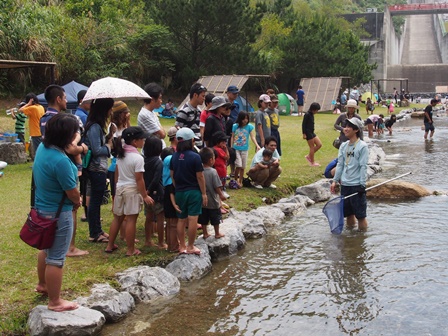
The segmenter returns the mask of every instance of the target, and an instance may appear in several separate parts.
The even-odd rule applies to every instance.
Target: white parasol
[[[141,99],[150,99],[151,97],[141,88],[137,85],[127,80],[116,78],[110,77],[106,77],[95,81],[89,87],[83,100],[85,101],[89,101],[102,98],[112,98],[118,100]]]

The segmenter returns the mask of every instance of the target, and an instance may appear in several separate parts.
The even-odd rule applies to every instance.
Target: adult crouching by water
[[[269,187],[275,189],[277,188],[273,183],[278,177],[281,173],[282,170],[280,166],[280,156],[276,150],[277,146],[277,141],[275,137],[270,136],[265,139],[265,146],[258,150],[253,159],[251,163],[251,168],[246,174],[251,178],[253,182],[254,187],[258,189],[263,189],[263,187]],[[271,162],[264,162],[263,157],[263,153],[265,149],[269,150],[272,154],[272,158]]]
[[[114,100],[110,98],[95,99],[91,105],[91,109],[85,127],[84,141],[91,151],[91,159],[87,168],[87,172],[91,188],[90,201],[87,210],[90,237],[88,241],[108,243],[108,235],[102,230],[100,212],[103,196],[105,191],[108,168],[108,159],[111,154],[113,135],[116,131],[116,127],[112,125],[107,133],[108,120],[111,117]]]
[[[51,248],[39,251],[37,268],[38,276],[38,282],[35,291],[49,297],[48,309],[59,312],[77,309],[78,304],[64,300],[60,297],[63,273],[63,267],[73,232],[73,223],[72,210],[79,208],[81,202],[80,195],[77,185],[77,168],[63,150],[73,142],[79,131],[79,123],[74,115],[66,114],[57,114],[47,122],[44,142],[38,148],[33,166],[33,174],[36,187],[35,196],[35,206],[40,216],[47,218],[55,218],[61,199],[64,198],[62,209],[59,218],[54,242]]]

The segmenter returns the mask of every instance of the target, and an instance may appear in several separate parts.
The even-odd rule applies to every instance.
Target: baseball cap
[[[212,137],[214,138],[216,144],[217,143],[223,141],[227,141],[229,137],[222,131],[218,131],[214,133],[213,133]]]
[[[180,141],[187,141],[195,138],[194,132],[189,128],[188,127],[184,127],[178,130],[177,129],[176,138]]]
[[[279,100],[277,96],[278,95],[272,94],[270,96],[271,102],[279,102]]]
[[[169,138],[173,138],[176,137],[176,134],[178,130],[177,128],[173,126],[174,127],[172,127],[168,130],[167,134]]]
[[[211,111],[216,109],[219,107],[223,106],[230,107],[231,105],[231,103],[227,101],[225,97],[219,96],[217,96],[212,99],[212,105],[209,110]]]
[[[144,131],[141,127],[137,126],[133,126],[126,128],[122,133],[122,137],[125,141],[128,140],[143,139],[149,137],[150,134]]]
[[[227,92],[234,93],[239,93],[239,90],[237,86],[233,85],[232,85],[227,88]]]
[[[356,118],[349,118],[351,119],[347,119],[347,123],[348,122],[353,125],[357,127],[360,130],[362,130],[364,126],[363,120],[362,122],[360,119]]]
[[[263,94],[259,97],[259,101],[263,101],[265,103],[270,103],[271,101],[271,97],[270,99],[269,95],[265,94]]]

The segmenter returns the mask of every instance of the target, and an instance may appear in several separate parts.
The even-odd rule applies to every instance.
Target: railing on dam
[[[433,14],[448,13],[448,3],[416,3],[414,4],[400,4],[392,5],[388,6],[389,11],[391,16],[402,15],[414,15]]]

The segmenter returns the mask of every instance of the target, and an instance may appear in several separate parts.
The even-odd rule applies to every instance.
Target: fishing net
[[[334,234],[341,234],[344,224],[344,213],[343,209],[344,203],[344,199],[343,195],[338,197],[334,198],[327,202],[322,211],[323,211],[329,222],[331,232]]]

